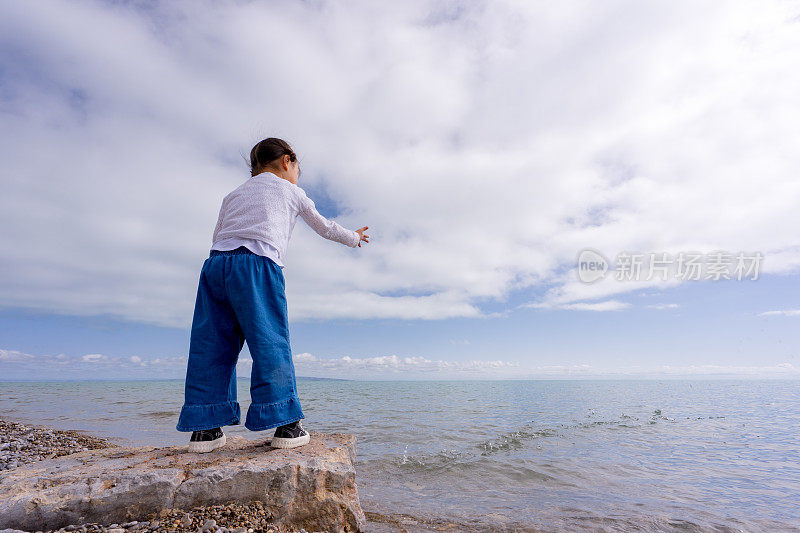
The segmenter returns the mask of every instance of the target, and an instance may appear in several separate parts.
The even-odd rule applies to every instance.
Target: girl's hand
[[[367,228],[368,230],[368,226],[365,226],[355,231],[359,234],[361,239],[358,244],[358,247],[361,247],[361,241],[369,243],[369,237],[367,234],[363,233]]]

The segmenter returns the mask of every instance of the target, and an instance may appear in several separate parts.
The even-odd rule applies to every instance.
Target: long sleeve
[[[344,244],[350,247],[357,247],[360,241],[360,236],[357,232],[345,228],[336,222],[325,218],[318,212],[313,201],[301,189],[299,214],[308,225],[317,233],[324,238]]]

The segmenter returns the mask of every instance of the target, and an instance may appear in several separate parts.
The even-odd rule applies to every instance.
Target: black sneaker
[[[302,427],[299,420],[292,423],[277,427],[270,443],[271,447],[282,448],[292,448],[306,444],[310,441],[310,434]]]
[[[226,442],[226,436],[220,428],[214,428],[214,429],[195,431],[192,434],[188,447],[188,451],[192,453],[204,453],[209,452],[224,445]]]

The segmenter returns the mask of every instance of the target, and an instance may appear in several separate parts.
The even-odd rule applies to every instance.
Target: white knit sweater
[[[281,267],[288,243],[298,215],[317,233],[323,237],[355,248],[361,240],[359,234],[323,217],[302,188],[270,172],[264,172],[251,178],[224,197],[212,240],[212,249],[229,250],[243,245],[256,253],[270,257]]]

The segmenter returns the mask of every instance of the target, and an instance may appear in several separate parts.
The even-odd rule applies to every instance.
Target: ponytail
[[[295,153],[287,142],[278,138],[266,138],[259,142],[252,148],[250,156],[250,163],[251,177],[261,173],[267,168],[269,168],[274,161],[284,155],[289,155],[292,162],[296,161],[297,157]]]

